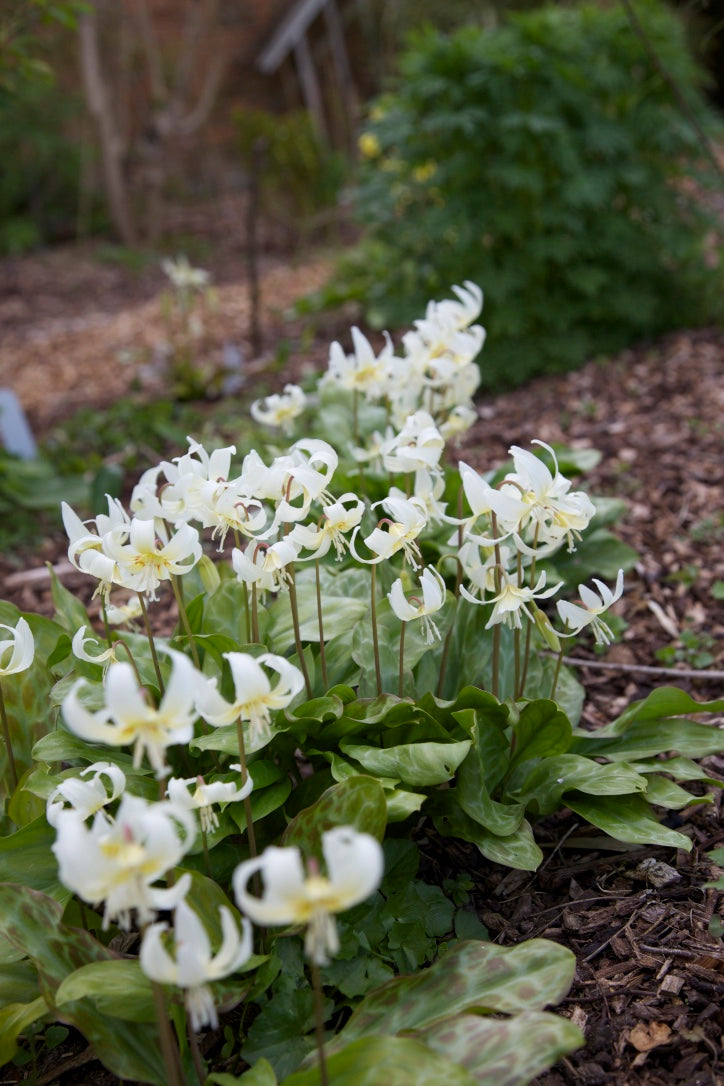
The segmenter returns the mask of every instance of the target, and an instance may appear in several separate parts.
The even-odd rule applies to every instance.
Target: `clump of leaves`
[[[708,222],[685,172],[704,156],[695,131],[681,110],[662,71],[672,74],[691,114],[704,126],[712,123],[698,89],[701,79],[687,51],[684,32],[675,14],[649,0],[636,8],[661,67],[631,27],[623,5],[556,5],[511,17],[495,31],[467,26],[449,37],[431,30],[416,35],[401,61],[396,89],[373,105],[361,146],[365,158],[357,190],[357,207],[367,238],[342,264],[323,297],[330,304],[354,297],[377,327],[404,323],[459,270],[487,286],[488,326],[495,357],[485,366],[484,385],[503,388],[538,373],[565,369],[667,329],[699,324],[720,313],[722,266],[711,267],[705,253]]]

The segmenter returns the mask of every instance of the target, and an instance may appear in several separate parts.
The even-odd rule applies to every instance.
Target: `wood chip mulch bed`
[[[523,389],[480,399],[478,423],[466,437],[459,456],[478,467],[502,463],[511,444],[527,445],[533,438],[599,449],[603,459],[583,483],[588,491],[626,498],[629,511],[616,530],[640,555],[617,610],[629,625],[604,659],[585,648],[575,651],[588,696],[583,722],[596,728],[664,682],[680,686],[702,701],[721,696],[724,661],[724,504],[722,500],[724,417],[724,335],[716,329],[677,333],[569,374],[538,379]],[[472,873],[475,904],[493,939],[507,945],[537,935],[557,940],[575,951],[578,964],[574,986],[560,1009],[584,1030],[587,1045],[537,1080],[538,1086],[724,1086],[723,1034],[724,945],[708,926],[724,913],[723,895],[704,885],[719,873],[705,854],[724,843],[720,792],[713,803],[663,815],[666,822],[690,834],[695,846],[690,854],[661,848],[611,847],[568,811],[542,821],[536,832],[547,859],[535,876],[484,863],[476,850],[418,832],[429,878],[445,878],[454,870]],[[160,332],[158,299],[148,300],[148,291],[161,285],[156,273],[145,278],[99,267],[91,254],[64,253],[0,269],[0,383],[14,387],[38,432],[82,401],[101,404],[125,392],[135,378],[134,350],[150,348]],[[65,563],[64,542],[59,535],[33,554],[0,557],[1,594],[25,610],[53,612],[43,562]],[[321,283],[329,266],[321,258],[295,268],[269,262],[264,281],[266,343],[288,334],[279,315],[295,296]],[[240,272],[220,287],[217,336],[244,340],[247,302]],[[327,329],[303,354],[293,348],[287,373],[325,364],[328,341],[341,333]],[[65,1086],[114,1082],[97,1064],[81,1067],[42,1080]],[[656,675],[638,669],[660,666],[659,649],[666,649],[679,674]],[[724,777],[724,758],[710,757],[704,763],[712,776]],[[70,589],[82,588],[82,577],[66,570],[62,578]],[[706,668],[696,666],[702,652],[709,653]]]

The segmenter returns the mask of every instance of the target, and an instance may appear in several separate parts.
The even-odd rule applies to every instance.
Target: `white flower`
[[[513,445],[509,451],[514,460],[515,472],[507,474],[500,492],[510,492],[522,500],[526,508],[515,531],[520,532],[527,526],[533,531],[536,544],[547,545],[549,553],[567,539],[569,551],[573,549],[573,542],[587,526],[595,513],[595,506],[584,492],[570,492],[571,482],[559,472],[554,450],[544,442],[537,440],[532,443],[539,445],[549,453],[554,463],[554,474],[535,454]],[[533,550],[517,537],[516,544],[525,553],[533,554]]]
[[[78,659],[95,664],[108,666],[112,662],[117,660],[115,645],[107,646],[92,656],[86,649],[86,644],[100,645],[99,639],[84,635],[88,627],[84,625],[74,635],[71,645],[73,653]]]
[[[307,403],[306,395],[300,386],[293,384],[286,384],[282,394],[273,394],[263,399],[255,401],[250,408],[252,418],[266,425],[281,429],[283,433],[290,433],[293,427],[293,422],[305,408]]]
[[[239,719],[249,722],[249,752],[259,749],[272,738],[270,713],[287,706],[302,688],[304,683],[302,672],[283,657],[268,652],[256,658],[241,652],[230,652],[222,654],[228,661],[234,685],[234,700],[228,703],[218,691],[216,679],[208,680],[199,692],[197,700],[198,711],[205,720],[216,725],[227,725]],[[270,668],[278,674],[279,680],[273,688],[263,666]]]
[[[0,623],[0,630],[7,630],[11,636],[0,641],[0,676],[7,676],[27,670],[33,663],[35,649],[33,636],[28,623],[25,618],[19,617],[15,627]]]
[[[515,629],[521,629],[521,612],[526,614],[531,621],[535,621],[527,606],[533,600],[551,597],[561,587],[560,583],[545,590],[546,575],[543,571],[534,586],[518,585],[518,579],[501,570],[500,575],[500,589],[497,595],[489,600],[478,600],[461,585],[460,591],[464,598],[476,604],[485,603],[494,603],[493,611],[486,625],[486,629],[501,623]]]
[[[398,579],[394,582],[388,595],[389,602],[396,616],[405,622],[422,619],[426,642],[430,646],[436,638],[440,639],[439,629],[430,616],[442,608],[445,601],[445,583],[438,571],[428,567],[423,572],[420,579],[423,597],[422,601],[416,599],[414,605],[411,599],[407,599],[404,594],[402,580]]]
[[[153,520],[134,517],[130,523],[128,543],[123,543],[112,533],[106,534],[103,539],[104,552],[116,563],[122,574],[122,584],[140,593],[144,593],[151,599],[156,599],[156,590],[163,581],[169,580],[171,576],[184,574],[198,562],[202,553],[198,532],[188,524],[183,524],[173,536],[165,543],[158,538]]]
[[[324,556],[334,544],[338,561],[342,559],[348,546],[345,534],[359,525],[365,509],[365,503],[352,492],[346,492],[332,504],[326,505],[317,527],[297,524],[287,538],[294,544],[314,552],[306,557],[308,561]]]
[[[618,570],[616,585],[612,591],[602,582],[594,577],[593,582],[598,590],[598,594],[584,585],[579,585],[578,590],[582,606],[566,601],[558,601],[556,606],[560,617],[567,627],[566,633],[572,635],[578,633],[587,626],[591,626],[597,644],[607,645],[613,641],[613,632],[600,616],[614,604],[623,594],[623,569]]]
[[[89,711],[80,701],[79,692],[87,683],[81,678],[71,689],[62,704],[63,716],[70,730],[89,742],[102,742],[114,746],[134,745],[134,767],[139,767],[145,751],[158,779],[166,775],[165,752],[169,745],[189,742],[193,735],[193,726],[196,718],[195,701],[199,685],[206,681],[183,654],[166,649],[173,662],[171,675],[158,709],[149,702],[145,689],[139,687],[133,668],[128,662],[118,662],[110,665],[104,681],[104,706],[96,712]]]
[[[342,388],[360,392],[373,399],[379,398],[384,394],[388,367],[395,351],[387,333],[385,345],[377,357],[370,343],[357,327],[352,327],[351,332],[353,343],[353,354],[347,355],[339,343],[335,342],[331,345],[328,369],[325,380]]]
[[[202,777],[183,779],[170,777],[167,787],[168,798],[175,804],[190,810],[198,810],[203,833],[209,833],[219,825],[218,817],[213,808],[213,804],[225,804],[242,801],[250,794],[253,788],[253,781],[250,775],[241,789],[233,782],[217,781],[206,783]],[[189,790],[195,785],[193,792]]]
[[[421,469],[431,470],[437,468],[444,448],[444,440],[431,415],[426,411],[420,410],[408,417],[399,433],[383,454],[383,464],[386,470],[392,472],[409,472]]]
[[[190,813],[167,802],[152,803],[125,792],[114,820],[102,810],[97,811],[90,830],[86,825],[82,815],[73,809],[58,812],[56,820],[57,837],[52,849],[58,862],[60,882],[93,906],[105,901],[103,928],[115,919],[121,928],[128,930],[132,911],[137,910],[139,923],[144,924],[152,919],[156,910],[172,907],[184,896],[190,884],[190,876],[184,876],[170,889],[155,888],[151,885],[179,862],[195,838],[195,825]]]
[[[99,514],[93,523],[96,531],[91,531],[66,502],[61,502],[62,518],[69,540],[68,559],[75,568],[98,580],[97,592],[107,598],[113,583],[123,584],[120,571],[115,559],[108,554],[105,548],[105,542],[108,536],[120,541],[127,539],[130,521],[119,501],[107,495],[109,515]]]
[[[171,957],[162,940],[162,935],[168,928],[168,924],[161,922],[153,924],[145,931],[140,951],[140,962],[142,970],[151,980],[185,989],[185,1001],[193,1030],[197,1031],[206,1026],[217,1029],[218,1018],[212,994],[206,983],[229,976],[249,960],[252,952],[251,926],[248,920],[243,920],[241,934],[230,909],[225,906],[219,908],[222,932],[222,944],[216,955],[212,955],[210,941],[203,925],[196,914],[183,900],[176,907],[174,917],[175,956]]]
[[[125,775],[119,766],[106,762],[96,762],[81,771],[80,777],[68,777],[51,792],[46,804],[46,816],[50,825],[55,826],[60,813],[65,810],[67,804],[84,819],[89,817],[116,799],[123,793],[126,783]],[[91,774],[89,781],[81,779]],[[110,795],[107,787],[106,780],[110,785]]]
[[[364,901],[380,884],[384,865],[382,849],[376,838],[343,825],[322,834],[322,850],[328,874],[323,876],[310,861],[306,873],[300,852],[296,847],[282,848],[271,846],[260,856],[240,864],[233,876],[234,891],[239,908],[260,926],[299,924],[307,925],[305,949],[310,960],[317,965],[323,965],[340,949],[334,915]],[[259,870],[264,878],[264,893],[260,899],[246,891],[250,879]]]
[[[131,622],[135,619],[141,617],[143,612],[141,602],[137,596],[133,596],[124,603],[118,605],[110,603],[106,604],[105,618],[110,625],[120,625]]]
[[[299,552],[299,543],[287,536],[271,545],[260,543],[250,545],[243,551],[238,548],[232,550],[232,566],[240,582],[267,591],[278,591],[289,578],[287,567],[297,559]]]
[[[390,496],[380,503],[392,519],[384,518],[363,541],[375,557],[371,559],[363,559],[357,553],[354,547],[354,541],[359,529],[355,529],[350,546],[351,551],[356,559],[367,564],[377,564],[401,551],[413,569],[419,568],[420,552],[416,540],[426,525],[426,518],[420,504],[412,500]]]
[[[171,281],[174,287],[181,292],[189,291],[194,289],[201,290],[209,284],[209,273],[202,269],[192,267],[185,255],[180,255],[175,260],[167,258],[161,261],[161,268]]]

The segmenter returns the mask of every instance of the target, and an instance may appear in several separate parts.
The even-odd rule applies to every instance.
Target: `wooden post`
[[[322,99],[319,84],[306,33],[302,33],[294,45],[294,54],[298,70],[305,104],[321,136],[327,137]]]

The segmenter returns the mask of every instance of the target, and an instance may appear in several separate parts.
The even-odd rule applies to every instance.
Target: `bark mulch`
[[[676,333],[566,374],[537,379],[526,388],[480,399],[478,423],[465,438],[459,457],[481,468],[504,461],[510,444],[526,445],[534,438],[601,450],[601,461],[582,483],[588,491],[626,498],[628,512],[615,530],[640,556],[617,610],[627,622],[622,638],[602,659],[585,646],[574,653],[588,697],[583,721],[595,728],[662,683],[680,685],[701,701],[721,696],[724,661],[724,504],[722,497],[724,414],[724,334],[716,329]],[[567,811],[541,822],[536,832],[547,859],[533,876],[484,863],[476,850],[422,834],[420,841],[430,877],[446,877],[452,868],[472,872],[476,906],[493,939],[506,944],[541,935],[569,946],[577,956],[576,982],[560,1009],[584,1030],[587,1046],[538,1079],[538,1086],[598,1086],[724,1086],[723,1032],[724,946],[708,925],[724,914],[722,894],[704,885],[718,875],[705,853],[724,843],[719,792],[713,802],[663,816],[693,838],[693,852],[611,845]],[[99,263],[92,250],[54,253],[0,268],[0,383],[14,388],[38,433],[80,403],[105,404],[137,383],[147,354],[162,335],[158,298],[148,296],[163,285],[156,267],[139,274]],[[324,329],[302,352],[280,315],[295,297],[320,284],[329,270],[323,257],[292,267],[268,260],[263,269],[265,354],[248,369],[282,386],[285,376],[325,365],[328,344],[342,329]],[[58,536],[33,553],[0,557],[1,594],[25,610],[52,611],[44,562],[65,563],[64,542]],[[216,344],[233,341],[248,351],[248,302],[240,266],[235,274],[227,247],[213,334]],[[65,1086],[114,1081],[95,1064],[42,1079]],[[275,337],[291,337],[292,351],[284,374],[268,375]],[[705,759],[710,775],[724,777],[724,758]],[[70,589],[83,588],[78,574],[66,571],[62,579]],[[648,672],[665,664],[677,674]]]

